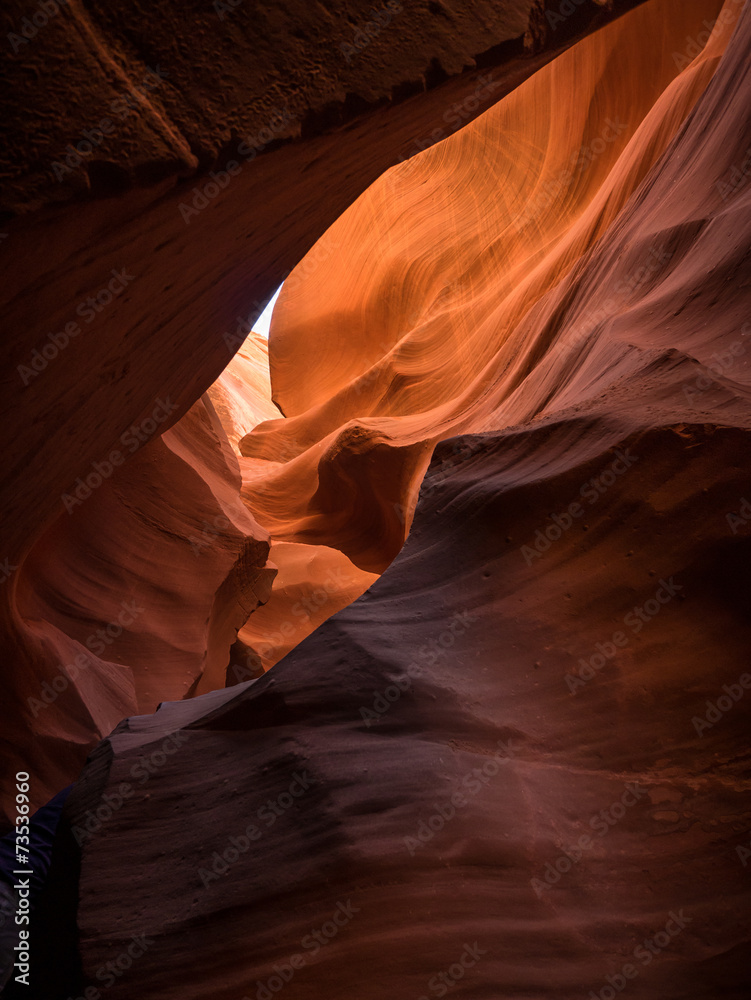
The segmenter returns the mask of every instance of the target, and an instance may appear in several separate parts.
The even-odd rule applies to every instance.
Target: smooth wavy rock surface
[[[224,685],[229,648],[250,612],[269,596],[275,571],[268,562],[269,536],[252,518],[240,499],[240,471],[210,400],[204,398],[173,428],[129,454],[129,462],[105,469],[101,463],[96,476],[67,495],[68,513],[54,523],[25,562],[16,594],[18,640],[32,653],[27,671],[11,677],[11,684],[34,718],[35,740],[29,749],[17,719],[18,731],[7,733],[15,748],[11,763],[14,773],[28,764],[37,768],[37,795],[52,794],[58,785],[66,784],[82,750],[117,724],[126,705],[133,711],[150,711],[162,700]],[[136,448],[142,428],[137,426],[123,443],[122,454]],[[170,408],[166,399],[160,416]]]
[[[219,654],[225,643],[196,646],[209,601],[250,609],[244,582],[235,580],[217,596],[224,574],[206,542],[238,522],[217,503],[185,495],[168,499],[169,511],[148,511],[150,529],[129,531],[130,500],[99,517],[108,488],[68,512],[64,497],[105,471],[113,453],[139,468],[139,490],[164,497],[169,488],[158,472],[147,487],[146,456],[170,455],[156,442],[216,383],[275,289],[332,223],[382,171],[460,129],[587,31],[633,5],[635,0],[577,4],[561,25],[524,41],[532,19],[539,28],[540,3],[475,0],[407,7],[349,60],[341,48],[372,12],[330,3],[314,9],[284,2],[262,10],[255,4],[120,3],[117,7],[76,0],[32,6],[13,0],[0,10],[7,58],[0,65],[1,103],[8,141],[0,152],[3,336],[0,340],[0,450],[3,456],[0,508],[4,534],[0,557],[0,635],[6,663],[0,772],[11,775],[22,761],[33,769],[32,798],[37,806],[77,776],[86,754],[137,701],[140,711],[153,711],[161,699],[196,692],[199,674],[208,687],[228,681],[227,669],[272,662],[279,650],[269,633],[257,637],[258,653],[243,644]],[[120,602],[155,592],[155,568],[145,550],[143,579],[137,573],[129,540],[146,539],[153,527],[171,591],[194,589],[200,608],[173,668],[149,665],[159,684],[137,680],[114,646],[99,651],[117,658],[91,688],[85,711],[62,706],[84,680],[83,672],[67,690],[47,691],[91,630],[122,627],[100,615],[123,612]],[[185,607],[168,599],[127,656],[146,665],[154,627],[168,646],[181,646]],[[255,416],[279,416],[267,398],[245,388],[220,415],[230,442],[251,430]],[[193,422],[180,433],[187,464],[224,463],[218,453],[231,453],[214,418],[210,441],[187,443],[200,425]],[[315,600],[318,584],[293,570],[302,592],[288,602],[278,587],[276,620],[299,628],[282,636],[293,644],[311,625],[291,612],[298,600]],[[328,614],[363,590],[374,574],[362,569],[323,610]],[[314,565],[320,567],[326,539],[295,539],[282,519],[281,544],[316,545]],[[177,463],[174,487],[205,489]],[[43,568],[45,543],[54,538],[51,555],[61,574],[54,578]],[[3,823],[12,815],[12,788],[0,788]],[[294,280],[316,271],[318,256],[308,253]],[[250,547],[262,537],[238,509]],[[185,561],[185,543],[197,537],[199,557]],[[225,570],[244,547],[238,536],[226,556]],[[70,608],[63,575],[70,573],[76,604]],[[34,708],[44,694],[60,696],[40,711]],[[38,633],[56,635],[41,651]],[[110,482],[132,474],[119,465]],[[255,359],[242,377],[260,373]],[[73,552],[70,570],[58,555]],[[46,592],[31,592],[36,578]]]
[[[271,538],[270,562],[277,570],[271,594],[263,607],[255,610],[238,634],[227,669],[226,682],[230,685],[255,677],[274,664],[326,619],[361,595],[377,576],[358,569],[340,550],[323,545],[281,541]],[[252,332],[209,393],[230,443],[240,459],[239,443],[258,423],[279,417],[279,411],[271,401],[267,340]],[[244,494],[252,510],[254,490],[261,487],[270,470],[276,471],[289,456],[281,451],[272,460],[255,463],[244,461]]]
[[[285,994],[301,999],[452,996],[515,1000],[537,997],[746,998],[749,886],[738,848],[748,842],[749,606],[749,385],[751,185],[748,181],[751,7],[734,2],[652,0],[566,52],[465,129],[384,176],[330,229],[339,264],[283,291],[271,332],[272,395],[287,417],[262,424],[241,439],[243,497],[277,544],[330,546],[368,572],[386,570],[362,597],[319,627],[261,678],[125,720],[96,751],[66,806],[81,863],[78,923],[84,972],[91,981],[140,934],[150,942],[132,970],[109,986],[106,997],[212,1000]],[[90,814],[125,784],[131,794],[92,827]],[[720,16],[711,39],[702,24]]]
[[[254,493],[254,509],[275,536],[292,535],[339,547],[365,570],[382,571],[402,544],[429,455],[436,440],[461,431],[499,428],[591,400],[593,378],[605,388],[633,369],[633,353],[612,328],[631,326],[630,314],[679,267],[684,242],[700,224],[681,215],[662,226],[648,224],[588,286],[579,273],[590,256],[590,274],[597,268],[598,243],[668,146],[711,77],[740,7],[736,2],[699,58],[681,55],[707,15],[716,16],[721,4],[698,2],[648,5],[620,19],[554,61],[463,131],[386,173],[333,225],[316,247],[320,262],[313,279],[300,277],[282,290],[273,318],[270,358],[274,398],[288,419],[262,425],[239,445],[245,455],[258,458],[286,452],[294,457]],[[724,146],[720,178],[743,160],[743,136]],[[289,477],[299,482],[306,467],[309,482],[289,499]],[[668,346],[688,352],[690,344],[678,338]],[[742,318],[734,309],[728,320],[738,329]],[[710,190],[717,211],[724,204],[714,188]]]

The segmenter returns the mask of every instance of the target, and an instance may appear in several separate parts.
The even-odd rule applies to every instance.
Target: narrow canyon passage
[[[10,983],[7,995],[60,1000],[231,1000],[460,997],[475,1000],[695,1000],[747,998],[751,843],[748,766],[751,513],[751,4],[735,0],[650,0],[611,12],[452,131],[380,170],[341,208],[285,276],[266,340],[238,299],[220,327],[223,350],[192,383],[196,355],[159,356],[166,387],[128,427],[129,437],[82,469],[71,463],[56,516],[41,520],[5,594],[10,663],[3,753],[9,773],[30,772],[35,807],[72,782],[55,838],[50,874],[34,912],[33,987]],[[584,4],[526,4],[526,42],[577,12]],[[217,242],[237,218],[243,202],[232,180],[212,210]],[[97,402],[131,376],[124,354]],[[303,156],[295,143],[270,150],[263,159]],[[166,184],[157,212],[178,207]],[[389,109],[368,108],[372,130]]]

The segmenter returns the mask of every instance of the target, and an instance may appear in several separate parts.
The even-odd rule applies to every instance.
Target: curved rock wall
[[[130,970],[108,985],[106,997],[187,998],[398,996],[531,997],[744,998],[748,992],[748,888],[740,850],[748,841],[748,608],[749,314],[748,116],[751,16],[749,4],[653,0],[579,44],[462,131],[382,178],[329,230],[340,264],[284,291],[271,333],[272,388],[286,418],[265,422],[240,439],[243,499],[280,547],[319,544],[338,549],[364,570],[389,567],[361,598],[327,621],[261,678],[125,720],[99,748],[67,803],[67,821],[82,862],[78,922],[84,973],[94,983],[137,937],[144,942]],[[720,17],[710,39],[702,23]]]
[[[348,578],[324,608],[318,585],[300,575],[300,550],[290,548],[290,601],[268,611],[269,622],[230,651],[235,630],[262,596],[264,534],[231,499],[237,468],[218,421],[194,411],[174,442],[159,438],[199,401],[226,368],[271,293],[339,214],[387,167],[455,132],[523,80],[579,32],[633,4],[625,0],[606,11],[588,0],[552,31],[545,52],[523,58],[531,3],[411,4],[364,40],[369,7],[232,4],[103,4],[48,0],[31,7],[13,0],[1,12],[6,57],[0,70],[4,122],[2,224],[4,338],[0,347],[0,445],[4,458],[0,495],[4,540],[0,555],[0,632],[7,664],[3,718],[8,740],[0,745],[4,773],[26,765],[34,771],[33,796],[38,805],[76,775],[86,753],[124,713],[153,710],[159,700],[225,683],[233,665],[268,665],[322,617],[360,593],[375,575],[368,570],[349,571],[347,555],[330,556]],[[119,622],[126,599],[147,608],[136,622]],[[231,444],[255,422],[246,416],[236,426],[223,412]],[[204,542],[216,532],[217,552],[201,544],[195,558],[191,538]],[[370,555],[371,568],[385,565],[380,540]],[[396,553],[404,531],[393,525],[388,551]],[[295,616],[296,589],[314,610]],[[257,415],[268,418],[277,412],[265,398]],[[109,628],[118,641],[108,644],[95,633]],[[270,642],[273,622],[288,627]],[[135,542],[145,545],[142,572]]]

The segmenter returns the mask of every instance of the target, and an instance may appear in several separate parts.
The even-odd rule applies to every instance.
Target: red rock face
[[[150,600],[96,664],[85,741],[130,697],[134,711],[95,749],[68,799],[43,918],[52,930],[39,944],[47,968],[67,970],[44,994],[207,1000],[346,997],[601,998],[745,998],[749,993],[747,739],[751,686],[748,664],[749,388],[749,129],[751,9],[733,0],[651,0],[571,47],[460,130],[385,173],[329,228],[286,283],[271,326],[269,386],[260,343],[252,337],[219,380],[174,426],[148,443],[28,552],[13,591],[18,645],[86,641],[79,608],[96,606],[110,623],[128,582],[141,581]],[[77,942],[62,941],[63,909],[76,901]],[[61,729],[65,754],[49,785],[76,757]],[[232,670],[233,657],[260,676],[249,682]],[[179,677],[187,685],[148,710]],[[127,662],[133,688],[117,689]]]
[[[547,61],[575,27],[591,26],[595,5],[580,6],[538,57],[522,59],[530,2],[482,3],[405,9],[348,60],[341,48],[362,29],[350,8],[329,4],[314,16],[293,7],[258,12],[254,5],[190,12],[183,4],[127,5],[117,11],[72,3],[52,12],[7,4],[8,56],[3,74],[17,100],[5,110],[9,139],[2,152],[5,219],[2,236],[4,268],[1,450],[3,454],[0,626],[8,661],[3,717],[9,741],[0,744],[3,774],[28,765],[36,775],[32,793],[38,805],[77,774],[86,754],[123,714],[154,709],[161,699],[222,684],[238,659],[268,665],[318,622],[321,608],[307,621],[273,602],[268,613],[277,625],[299,626],[299,631],[253,633],[231,653],[234,628],[262,594],[236,567],[245,545],[237,534],[222,558],[202,544],[197,559],[191,546],[239,524],[213,496],[212,469],[200,502],[181,496],[189,511],[134,513],[128,500],[101,507],[117,481],[120,497],[130,490],[126,461],[156,468],[160,434],[190,410],[227,367],[268,297],[323,232],[384,169],[461,128]],[[85,640],[119,616],[135,593],[150,621],[142,649],[106,649],[116,658],[106,666],[90,662]],[[109,547],[105,537],[143,539],[156,532],[167,593],[201,593],[197,604],[165,598],[155,581],[156,569],[137,548]],[[348,557],[334,554],[324,576],[340,570],[348,577],[322,612],[328,615],[364,590],[374,573],[348,569]],[[60,576],[43,584],[51,593],[34,593],[49,538]],[[262,568],[263,531],[243,515],[245,538]],[[238,476],[231,448],[220,446],[212,444],[223,479]],[[208,642],[214,598],[229,606],[227,625]],[[80,668],[100,676],[93,686],[60,671],[81,656]],[[35,714],[33,706],[56,680],[58,697]],[[70,514],[65,499],[78,488],[87,505]],[[206,471],[206,440],[195,442],[201,477]],[[321,583],[306,579],[300,597],[312,600]],[[173,488],[156,474],[153,488],[163,496]],[[140,675],[159,646],[163,662]],[[277,413],[265,394],[257,416]],[[88,509],[99,536],[85,538]],[[198,614],[183,638],[186,607]],[[399,527],[389,542],[394,555],[404,534]],[[2,807],[7,813],[11,789],[2,786]],[[383,555],[374,549],[370,563],[383,567]],[[167,551],[174,526],[175,553]],[[256,420],[242,418],[244,433]]]
[[[224,684],[228,648],[250,612],[269,596],[275,571],[267,562],[270,540],[240,500],[240,474],[211,401],[199,401],[174,428],[137,448],[151,425],[139,426],[64,497],[69,513],[57,520],[26,559],[16,581],[16,615],[26,648],[33,656],[31,669],[15,682],[33,718],[39,772],[48,782],[65,784],[66,770],[76,764],[67,747],[61,759],[45,766],[57,741],[82,745],[116,725],[126,704],[130,712],[149,711],[164,698],[188,696],[200,682],[215,687]],[[23,741],[18,741],[15,771],[22,767]],[[154,423],[170,408],[166,399]],[[114,455],[129,456],[122,464]]]

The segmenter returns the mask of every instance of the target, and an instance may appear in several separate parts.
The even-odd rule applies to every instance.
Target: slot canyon
[[[0,746],[0,984],[10,1000],[612,1000],[747,1000],[751,995],[751,664],[751,2],[747,0],[310,0],[115,0],[8,0],[3,9],[2,288],[2,524],[0,606],[3,658]]]

